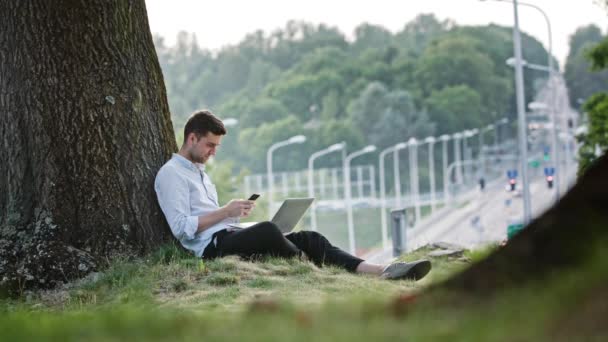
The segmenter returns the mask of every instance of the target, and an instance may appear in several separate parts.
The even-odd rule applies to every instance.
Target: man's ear
[[[190,145],[194,144],[198,141],[197,137],[195,133],[191,132],[192,133],[189,133],[186,139],[186,145]]]

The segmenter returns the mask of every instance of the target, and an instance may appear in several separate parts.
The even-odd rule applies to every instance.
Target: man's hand
[[[244,217],[248,216],[255,205],[254,201],[245,200],[239,199],[234,199],[229,202],[223,207],[226,211],[229,217]]]

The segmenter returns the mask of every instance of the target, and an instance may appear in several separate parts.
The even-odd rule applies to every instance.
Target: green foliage
[[[498,244],[491,244],[486,246],[479,249],[473,250],[466,250],[464,253],[465,257],[469,258],[470,259],[474,262],[478,262],[486,258],[491,254],[496,251],[500,248]]]
[[[301,153],[293,154],[283,164],[285,170],[305,167],[309,154],[340,141],[346,141],[351,149],[371,143],[382,147],[414,137],[422,137],[439,132],[449,133],[462,129],[465,124],[483,125],[515,112],[512,72],[503,62],[512,55],[511,29],[494,25],[479,27],[461,27],[448,20],[440,21],[431,14],[425,14],[404,25],[403,30],[394,34],[381,26],[364,23],[356,27],[354,40],[350,43],[336,28],[291,20],[284,27],[269,34],[259,31],[249,34],[237,45],[226,47],[215,53],[199,48],[194,35],[181,32],[174,47],[167,47],[161,37],[154,37],[165,80],[177,138],[189,113],[200,108],[209,108],[222,118],[237,118],[239,122],[225,138],[217,160],[236,160],[234,173],[246,168],[256,173],[265,170],[265,154],[270,144],[298,133],[308,135],[307,143],[298,147]],[[521,39],[528,62],[545,64],[546,52],[538,41],[524,34]],[[526,89],[530,89],[547,75],[532,71],[525,74]],[[439,98],[444,95],[457,96],[456,89],[470,101]],[[526,92],[530,102],[534,92]]]
[[[569,57],[576,56],[582,51],[584,51],[588,49],[590,43],[595,44],[602,40],[602,31],[598,26],[594,25],[588,25],[577,28],[575,32],[570,36],[569,41]]]
[[[603,69],[608,68],[608,38],[604,38],[600,43],[591,49],[589,53],[589,57],[592,62],[592,66],[593,70],[597,71]]]
[[[588,58],[593,69],[596,73],[593,78],[594,80],[603,79],[599,83],[596,91],[601,91],[592,96],[585,102],[584,107],[588,117],[588,129],[587,133],[577,137],[583,143],[579,150],[579,174],[581,174],[603,153],[608,149],[608,93],[606,93],[606,83],[608,80],[608,70],[600,71],[604,69],[608,68],[608,37],[603,37],[603,39],[588,50],[584,50]],[[587,28],[588,35],[592,35],[594,40],[598,38],[597,28],[591,27]]]
[[[370,49],[381,49],[391,44],[393,38],[391,32],[380,26],[364,23],[355,28],[355,40],[352,47],[353,51],[358,53]]]
[[[427,113],[416,109],[413,98],[407,91],[399,90],[389,91],[381,82],[374,82],[367,87],[356,100],[352,101],[349,110],[349,116],[354,124],[364,135],[369,137],[369,142],[382,149],[399,141],[405,141],[411,137],[423,138],[434,133],[434,126],[430,121]]]
[[[595,151],[602,153],[608,150],[608,93],[599,93],[594,95],[585,103],[584,108],[587,113],[589,121],[587,133],[578,138],[583,143],[579,150],[579,174],[583,173],[599,156]]]
[[[486,75],[491,75],[494,67],[492,60],[486,55],[480,52],[476,46],[479,42],[468,37],[449,36],[437,41],[426,50],[419,61],[418,69],[416,75],[423,90],[427,95],[434,89],[440,89],[447,86],[462,85],[466,85],[481,92],[487,81]]]
[[[181,247],[177,241],[172,242],[160,247],[158,250],[151,254],[150,259],[151,263],[167,264],[190,258],[191,254]]]
[[[222,205],[226,203],[230,200],[236,197],[239,183],[241,184],[246,171],[242,170],[237,176],[233,176],[233,160],[220,163],[215,162],[211,163],[207,163],[207,167],[206,170],[214,183],[218,194],[219,204]]]
[[[303,122],[310,120],[315,111],[313,106],[319,106],[318,102],[329,92],[333,89],[339,89],[341,79],[337,74],[330,72],[324,72],[319,74],[308,75],[298,74],[288,77],[280,82],[276,82],[270,85],[266,90],[266,95],[279,100],[295,115]]]
[[[460,33],[443,36],[441,40],[437,41],[426,50],[419,61],[415,73],[424,96],[428,99],[434,92],[449,87],[465,86],[478,93],[481,100],[478,109],[470,113],[451,113],[452,120],[468,120],[478,124],[486,124],[496,120],[497,115],[492,113],[505,112],[508,107],[509,93],[509,82],[506,77],[496,74],[495,62],[481,47],[486,43],[471,36]],[[450,127],[442,132],[445,133],[457,131],[458,127]],[[482,122],[480,122],[480,111],[484,114]],[[504,60],[499,62],[504,65]],[[473,118],[465,118],[469,115]]]
[[[240,282],[240,278],[231,274],[216,273],[209,276],[206,280],[206,282],[211,285],[217,286],[221,286],[234,285],[239,283]]]
[[[432,14],[421,14],[405,25],[404,29],[395,36],[396,45],[401,46],[405,46],[405,50],[413,56],[419,56],[432,41],[440,37],[456,25],[447,19],[441,22]]]
[[[577,29],[570,39],[570,52],[566,61],[565,70],[565,77],[568,87],[571,106],[576,108],[580,108],[584,101],[597,92],[605,90],[608,83],[608,71],[599,71],[602,67],[602,55],[606,53],[602,51],[602,44],[599,44],[603,38],[601,31],[596,25],[590,25]],[[595,61],[600,62],[594,65]],[[592,69],[596,69],[595,73]]]
[[[272,98],[261,97],[257,99],[248,106],[248,108],[241,113],[241,118],[239,124],[245,127],[256,127],[264,123],[276,121],[288,116],[288,110],[282,103],[282,102]]]
[[[438,134],[450,133],[454,131],[459,131],[473,127],[480,127],[485,120],[482,119],[483,107],[480,94],[476,91],[465,85],[456,85],[458,86],[447,87],[440,90],[432,92],[425,102],[430,114],[431,121],[437,123],[437,130]]]
[[[96,293],[78,288],[68,297],[60,290],[49,292],[16,302],[0,302],[0,328],[3,340],[12,341],[46,340],[81,341],[145,340],[150,341],[198,340],[323,341],[393,341],[403,339],[422,341],[452,340],[457,341],[542,341],[547,340],[570,341],[603,341],[608,337],[605,325],[608,254],[606,248],[597,248],[590,258],[577,267],[552,275],[541,281],[503,291],[492,298],[465,296],[460,292],[430,290],[421,294],[415,290],[427,285],[405,281],[389,282],[370,277],[350,274],[335,268],[316,268],[304,275],[272,276],[272,269],[289,264],[311,265],[300,261],[271,259],[253,263],[230,259],[237,267],[226,273],[240,277],[241,282],[224,285],[210,285],[206,282],[212,274],[189,273],[190,269],[172,264],[141,264],[142,270],[135,278],[145,279],[146,289],[155,296],[139,303],[116,301],[124,289],[112,296],[93,299]],[[434,264],[450,273],[459,271],[465,263],[459,260],[437,259]],[[425,255],[423,251],[405,258],[411,260]],[[78,299],[82,300],[82,306],[65,305]],[[435,276],[435,266],[429,276]]]
[[[295,115],[291,115],[280,120],[263,124],[257,127],[247,128],[242,130],[239,136],[238,142],[240,146],[246,147],[247,155],[243,157],[247,165],[251,165],[252,169],[264,169],[266,160],[266,153],[268,149],[273,143],[287,139],[304,131],[300,120]],[[276,152],[279,157],[275,156],[275,158],[280,158],[281,153],[289,153],[289,147]]]
[[[355,150],[364,146],[365,140],[363,133],[353,126],[351,122],[343,120],[332,119],[328,121],[317,131],[319,143],[319,147],[329,146],[337,142],[344,141],[350,150]],[[328,157],[323,159],[328,160]],[[324,161],[320,161],[321,164]]]

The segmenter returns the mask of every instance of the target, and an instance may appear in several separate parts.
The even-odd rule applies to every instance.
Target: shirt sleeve
[[[194,239],[198,228],[198,216],[192,216],[190,208],[190,192],[188,186],[187,180],[182,177],[170,168],[161,168],[155,180],[155,189],[159,204],[174,236],[180,241]]]

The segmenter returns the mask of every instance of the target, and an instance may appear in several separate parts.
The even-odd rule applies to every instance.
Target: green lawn
[[[552,276],[549,280],[523,288],[511,289],[491,299],[458,296],[444,291],[424,290],[470,265],[471,261],[483,258],[489,251],[466,252],[466,258],[446,259],[433,259],[433,271],[422,281],[385,281],[369,276],[356,275],[331,267],[319,268],[305,261],[268,258],[253,263],[231,257],[204,263],[180,253],[175,248],[166,248],[144,260],[116,262],[105,272],[62,289],[26,294],[20,299],[0,301],[0,339],[8,341],[51,340],[64,341],[151,340],[166,341],[215,340],[366,341],[406,339],[418,341],[448,340],[453,341],[475,341],[604,340],[608,335],[605,325],[608,312],[605,299],[608,292],[608,252],[603,251],[583,268]],[[419,250],[403,259],[416,259],[425,256],[428,250]],[[596,320],[580,320],[581,313]],[[589,330],[593,332],[593,338],[587,340]]]
[[[381,221],[381,208],[356,208],[353,212],[353,217],[357,254],[363,254],[372,249],[381,247],[382,242]],[[324,235],[335,245],[347,250],[349,246],[348,238],[347,217],[346,212],[341,210],[334,211],[317,211],[317,219],[318,231]],[[390,210],[387,209],[387,228],[389,239],[391,234]],[[430,206],[421,206],[421,215],[424,217],[430,213]],[[304,227],[307,228],[308,218],[304,222]]]

